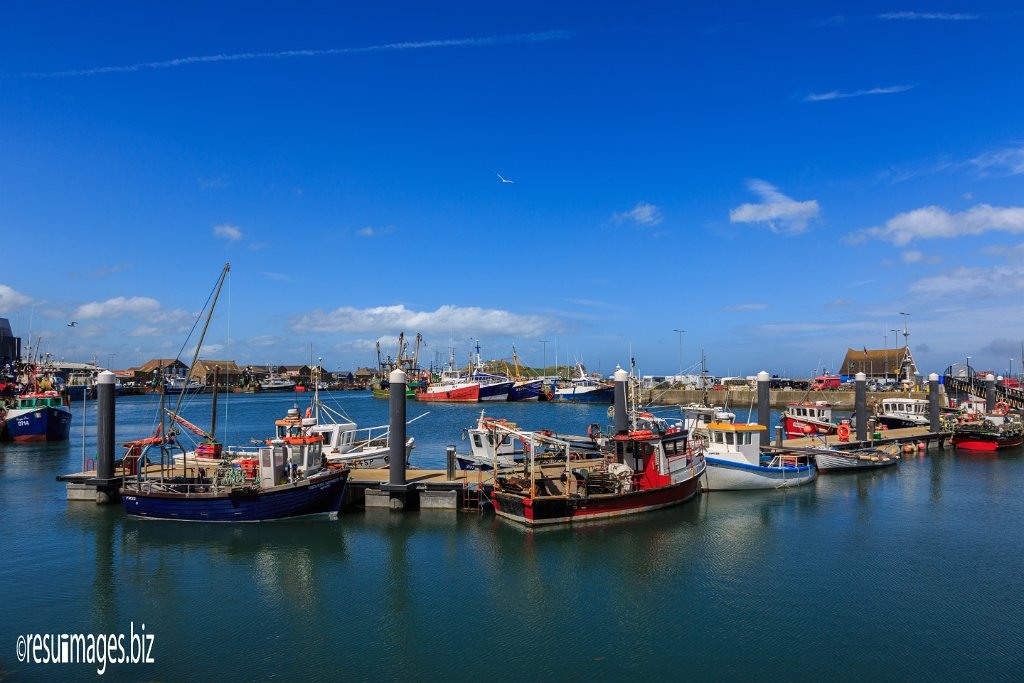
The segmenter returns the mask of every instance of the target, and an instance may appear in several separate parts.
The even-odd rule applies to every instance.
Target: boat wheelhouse
[[[835,435],[838,425],[832,422],[832,407],[827,401],[816,401],[814,402],[792,403],[788,404],[783,414],[783,427],[787,437],[798,438],[813,435]]]

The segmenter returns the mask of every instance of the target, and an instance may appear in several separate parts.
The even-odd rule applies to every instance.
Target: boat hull
[[[950,441],[952,446],[957,449],[975,451],[992,451],[1024,445],[1024,435],[1001,436],[993,435],[989,436],[976,434],[966,435],[959,435],[954,433]]]
[[[628,515],[681,504],[690,500],[700,493],[699,477],[693,477],[679,483],[659,488],[620,494],[594,495],[587,497],[540,497],[534,499],[501,491],[493,491],[492,498],[496,514],[504,518],[530,526],[584,522]]]
[[[513,382],[500,382],[492,384],[481,385],[479,390],[478,401],[496,401],[503,402],[508,400],[510,391],[513,386]]]
[[[6,426],[10,438],[16,442],[66,441],[69,437],[72,415],[70,409],[63,407],[59,408],[50,406],[31,409],[16,409],[9,411],[6,417]]]
[[[348,467],[357,469],[376,468],[383,468],[389,466],[390,460],[390,446],[376,446],[374,447],[354,450],[343,453],[332,453],[325,450],[323,454],[329,464],[334,465],[344,465]],[[406,447],[406,463],[408,464],[414,445],[414,437],[408,437]]]
[[[88,385],[70,385],[65,387],[68,396],[71,401],[80,401],[86,399],[95,399],[96,393],[94,386]]]
[[[705,455],[706,464],[704,490],[712,491],[731,490],[751,490],[789,488],[809,483],[816,478],[817,472],[813,465],[794,467],[774,467],[758,466],[719,459]]]
[[[884,458],[880,457],[876,460],[865,460],[850,455],[815,453],[815,461],[818,469],[821,473],[870,469],[877,469],[891,466],[897,464],[898,460],[894,457]]]
[[[337,515],[349,474],[349,470],[340,470],[291,484],[273,487],[259,492],[234,495],[226,493],[212,494],[191,494],[126,490],[122,496],[125,512],[131,516],[154,519],[203,522],[260,522],[316,514]]]
[[[589,388],[581,390],[574,388],[556,391],[550,400],[557,402],[588,404],[612,404],[614,397],[614,391],[613,387],[604,387],[595,389]]]
[[[899,429],[917,427],[927,427],[929,422],[925,421],[921,422],[909,419],[891,416],[880,415],[877,418],[877,422],[889,429]]]
[[[432,391],[428,390],[416,395],[418,401],[436,402],[478,402],[480,391],[480,385],[473,385],[450,390],[438,391]]]
[[[836,433],[837,425],[830,423],[825,423],[814,420],[796,418],[786,415],[783,419],[784,429],[787,436],[793,438],[798,438],[805,437],[809,435],[832,435]],[[809,430],[805,431],[809,426]]]
[[[542,392],[542,380],[535,380],[537,381],[519,382],[515,383],[509,392],[508,397],[508,401],[526,401],[539,400]]]

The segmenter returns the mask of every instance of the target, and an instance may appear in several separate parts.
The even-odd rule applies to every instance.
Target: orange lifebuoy
[[[840,424],[837,429],[837,434],[841,441],[846,441],[849,439],[851,431],[849,425],[845,424]]]
[[[600,434],[600,427],[597,423],[593,423],[589,425],[587,433],[588,437],[593,440],[597,438]]]
[[[993,414],[1000,416],[1004,416],[1009,413],[1010,407],[1006,402],[1001,401],[996,403],[994,409]]]
[[[313,414],[312,406],[308,406],[305,411],[305,418],[312,418]]]

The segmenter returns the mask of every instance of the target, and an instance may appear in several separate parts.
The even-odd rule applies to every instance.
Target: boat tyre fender
[[[590,439],[595,440],[600,434],[600,426],[596,423],[591,423],[588,428],[587,434]]]

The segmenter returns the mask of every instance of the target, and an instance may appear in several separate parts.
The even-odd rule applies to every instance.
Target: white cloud
[[[162,61],[142,62],[128,65],[110,66],[47,72],[19,73],[18,78],[44,78],[90,76],[114,73],[126,73],[152,69],[165,69],[197,64],[259,60],[272,60],[301,57],[316,57],[441,48],[464,47],[478,47],[563,40],[573,37],[572,31],[552,30],[550,31],[474,38],[462,38],[413,41],[344,48],[306,49],[266,52],[256,52],[179,57]]]
[[[922,260],[923,256],[922,252],[915,250],[907,250],[902,253],[901,257],[904,263],[916,263]]]
[[[22,293],[15,290],[7,285],[0,284],[0,312],[8,312],[15,311],[32,302],[32,298]]]
[[[909,288],[912,293],[931,297],[958,295],[964,297],[980,294],[990,296],[995,292],[1018,292],[1024,290],[1024,267],[1014,266],[998,266],[994,267],[975,268],[962,267],[947,273],[921,279],[913,283]]]
[[[225,239],[231,242],[235,242],[243,238],[243,234],[240,228],[236,226],[228,224],[221,224],[213,227],[213,234],[217,237]]]
[[[806,102],[813,102],[834,100],[873,95],[893,94],[907,91],[914,88],[914,85],[897,85],[895,86],[877,87],[847,92],[843,92],[836,90],[823,93],[815,93],[809,94],[802,99]]]
[[[636,205],[630,210],[620,213],[613,214],[613,220],[619,223],[628,220],[643,226],[652,226],[660,224],[663,218],[659,208],[655,205],[644,201],[638,201]]]
[[[505,310],[445,305],[434,311],[413,311],[401,305],[361,308],[343,307],[328,311],[315,310],[292,318],[290,322],[293,331],[336,332],[363,333],[367,332],[392,333],[411,330],[416,332],[446,334],[450,333],[465,334],[528,336],[562,330],[562,325],[556,320],[541,316],[516,314]]]
[[[290,277],[285,274],[274,272],[265,271],[260,274],[267,279],[284,282],[286,281],[290,281]]]
[[[128,336],[133,337],[153,337],[160,336],[163,332],[158,328],[151,325],[140,325],[128,333]]]
[[[979,18],[979,15],[960,13],[926,12],[902,11],[890,12],[876,15],[878,19],[887,20],[931,20],[960,21],[975,20]]]
[[[983,176],[1012,176],[1024,173],[1024,146],[1017,146],[988,151],[967,161],[966,165],[973,167]]]
[[[754,311],[763,310],[768,308],[768,304],[762,303],[744,303],[742,304],[737,304],[723,307],[722,310],[729,312],[735,312]]]
[[[986,204],[980,204],[964,212],[952,213],[943,207],[935,206],[924,207],[896,215],[881,226],[870,227],[847,236],[847,242],[857,243],[872,238],[891,242],[898,246],[904,246],[916,239],[949,238],[995,231],[1014,233],[1024,232],[1024,207],[996,207]]]
[[[773,232],[779,233],[798,234],[805,231],[809,220],[817,217],[821,213],[817,200],[797,201],[781,193],[778,188],[764,180],[752,179],[747,182],[748,189],[759,196],[763,202],[757,204],[749,203],[743,204],[731,210],[729,216],[731,223],[766,223]]]
[[[102,302],[91,302],[78,307],[72,316],[76,319],[118,318],[126,315],[132,315],[154,313],[160,310],[160,304],[157,300],[147,297],[115,297]]]

